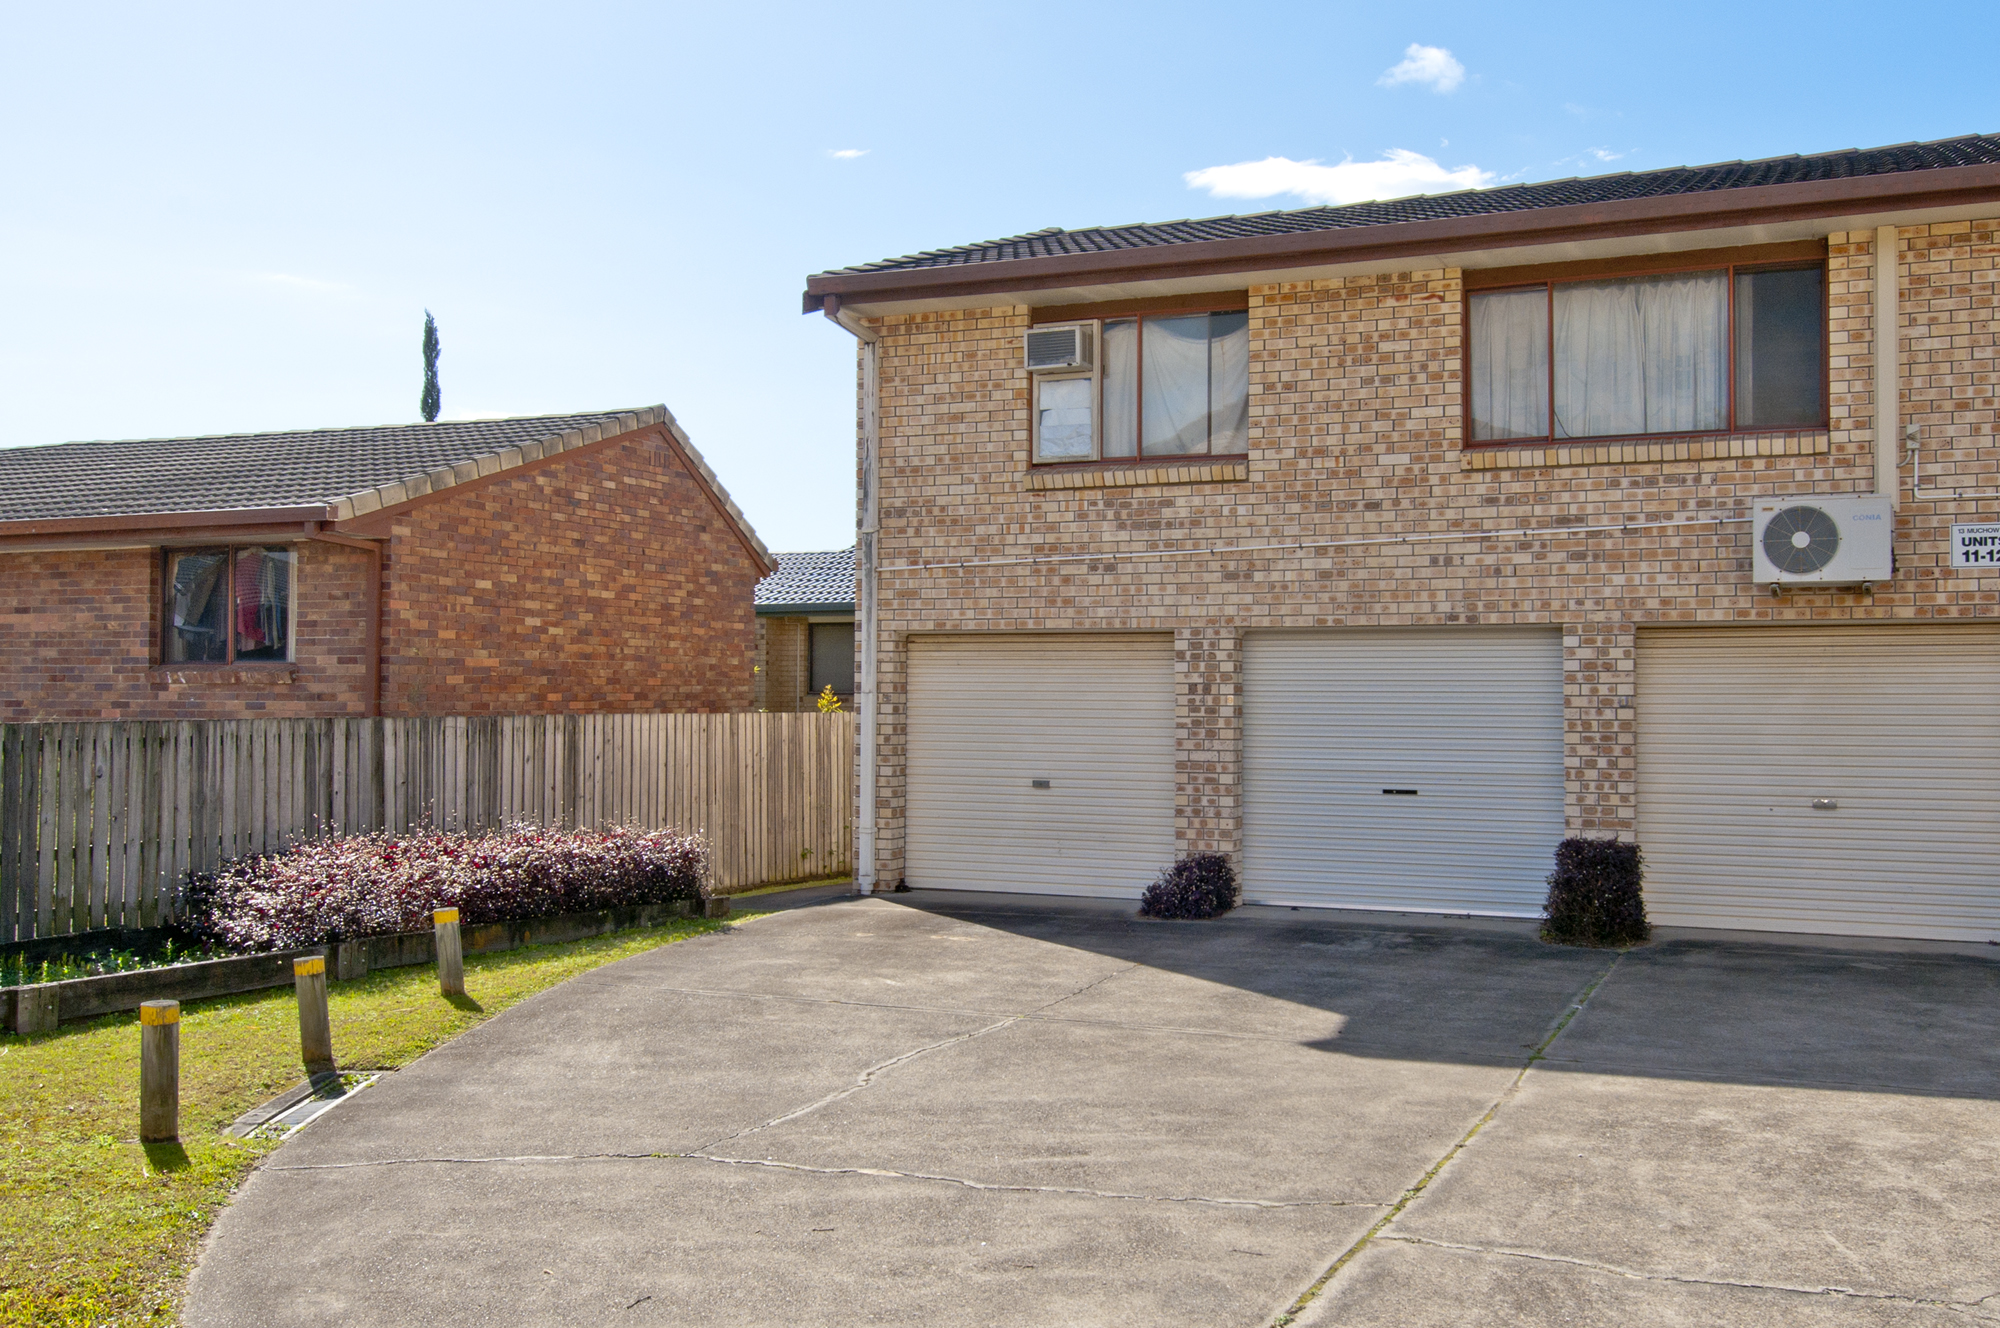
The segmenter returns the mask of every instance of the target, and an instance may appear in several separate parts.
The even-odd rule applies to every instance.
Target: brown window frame
[[[298,545],[279,541],[223,545],[196,545],[162,548],[160,560],[161,589],[158,643],[156,666],[173,670],[287,668],[295,666]],[[236,645],[235,580],[239,553],[248,548],[282,549],[292,555],[289,563],[291,582],[288,598],[287,633],[284,659],[237,659]],[[174,660],[169,657],[169,637],[174,628],[174,559],[181,555],[222,554],[226,571],[224,591],[225,621],[227,625],[225,657],[221,660]]]
[[[1592,446],[1678,438],[1744,437],[1830,430],[1830,284],[1823,246],[1814,246],[1817,252],[1792,256],[1801,246],[1773,246],[1758,250],[1683,255],[1682,263],[1634,264],[1631,260],[1601,264],[1564,264],[1509,273],[1467,273],[1461,312],[1461,415],[1463,448],[1477,450],[1513,447]],[[1556,436],[1553,295],[1557,285],[1686,273],[1726,271],[1728,287],[1728,427],[1715,430],[1688,430],[1584,436]],[[1821,413],[1818,423],[1736,428],[1736,278],[1739,273],[1817,270],[1821,272]],[[1471,297],[1536,289],[1547,290],[1547,318],[1549,431],[1546,435],[1476,440],[1472,438]]]
[[[1088,470],[1229,462],[1246,459],[1250,448],[1247,430],[1243,452],[1213,453],[1145,454],[1143,413],[1144,383],[1143,321],[1148,318],[1223,313],[1249,314],[1247,292],[1234,292],[1222,295],[1165,297],[1091,305],[1036,308],[1031,326],[1095,321],[1094,369],[1091,374],[1055,373],[1031,375],[1029,402],[1029,458],[1032,469]],[[1104,323],[1132,319],[1139,327],[1134,392],[1138,408],[1134,456],[1103,457]],[[1039,459],[1037,422],[1041,381],[1085,378],[1092,380],[1093,448],[1099,454],[1091,458]]]

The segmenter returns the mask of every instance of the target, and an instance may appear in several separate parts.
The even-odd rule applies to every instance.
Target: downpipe
[[[827,296],[821,310],[826,316],[858,339],[861,362],[861,392],[859,434],[860,468],[857,519],[857,626],[860,636],[860,668],[856,688],[859,725],[857,753],[859,805],[853,894],[872,895],[876,885],[876,858],[878,711],[876,701],[879,660],[877,581],[879,406],[879,336],[842,308],[837,296]]]

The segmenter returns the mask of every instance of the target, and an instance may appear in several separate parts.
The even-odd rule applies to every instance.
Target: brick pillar
[[[1635,682],[1635,630],[1629,622],[1568,624],[1564,638],[1565,807],[1567,834],[1632,841],[1636,838]]]
[[[1241,634],[1234,625],[1178,628],[1175,641],[1176,779],[1176,856],[1197,852],[1239,853],[1241,845],[1241,782],[1243,737],[1241,703]]]
[[[877,731],[876,864],[876,891],[892,890],[905,873],[908,649],[908,634],[884,630],[880,639],[877,658],[876,701],[878,709]]]

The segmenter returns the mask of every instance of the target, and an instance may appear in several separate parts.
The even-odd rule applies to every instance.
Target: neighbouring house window
[[[1248,312],[1239,310],[1112,319],[1101,323],[1098,373],[1090,376],[1038,378],[1035,385],[1035,458],[1041,462],[1203,455],[1242,455],[1248,450]]]
[[[1560,281],[1470,295],[1467,362],[1472,442],[1487,442],[1824,427],[1824,271],[1816,266],[1755,270],[1727,268],[1611,279]]]
[[[852,622],[810,623],[810,692],[816,696],[830,685],[836,695],[845,697],[853,695],[855,630]]]
[[[226,549],[171,551],[166,556],[163,656],[167,663],[283,662],[292,659],[295,553],[287,547],[256,547]]]

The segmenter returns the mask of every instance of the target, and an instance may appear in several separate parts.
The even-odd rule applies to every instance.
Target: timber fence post
[[[302,1063],[310,1078],[336,1070],[331,1037],[325,957],[318,955],[293,961],[299,1015]]]
[[[140,1009],[141,1049],[140,1139],[142,1143],[168,1143],[177,1141],[179,1096],[179,1002],[171,1000],[156,1000],[143,1003]]]
[[[463,975],[459,912],[456,907],[434,910],[434,929],[437,971],[441,994],[448,996],[463,996],[465,992]]]

